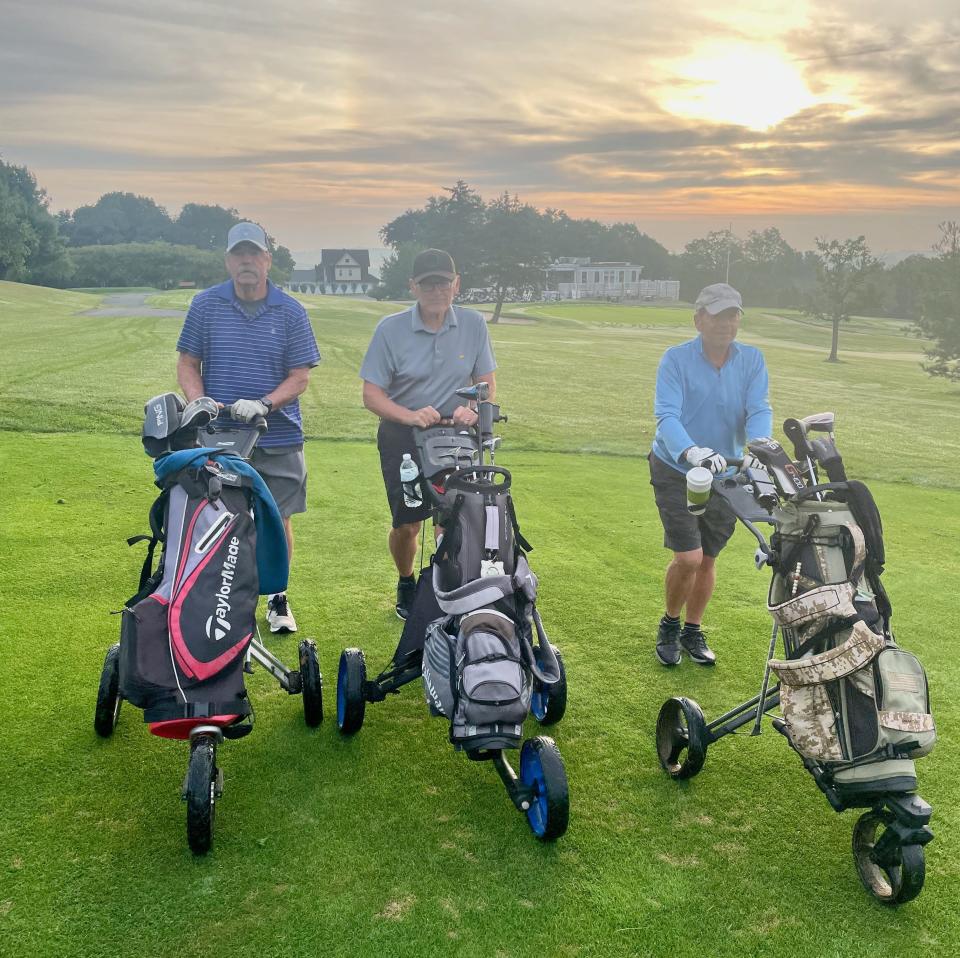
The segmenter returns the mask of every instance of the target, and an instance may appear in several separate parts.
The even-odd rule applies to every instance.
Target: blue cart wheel
[[[551,725],[559,722],[565,713],[567,702],[567,678],[563,660],[560,650],[554,645],[553,650],[557,658],[560,675],[559,681],[549,686],[544,685],[538,679],[534,678],[530,709],[532,715],[540,725]]]
[[[567,829],[569,816],[569,791],[565,769],[558,749],[553,739],[546,736],[538,736],[524,742],[521,750],[520,763],[520,781],[533,790],[533,796],[530,806],[526,811],[528,823],[537,838],[543,841],[552,841],[563,835]]]
[[[365,659],[362,650],[355,648],[343,650],[340,658],[337,683],[337,725],[342,734],[351,735],[360,729],[364,721],[366,673]]]

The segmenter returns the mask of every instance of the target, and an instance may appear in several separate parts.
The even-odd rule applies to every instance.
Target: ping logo
[[[161,429],[165,429],[165,417],[163,404],[158,402],[153,407],[158,427]]]

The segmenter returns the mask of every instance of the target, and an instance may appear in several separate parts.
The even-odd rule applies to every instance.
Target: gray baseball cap
[[[265,252],[269,251],[268,241],[265,232],[261,226],[251,222],[242,222],[233,226],[229,231],[227,239],[226,251],[230,252],[235,246],[242,242],[248,242],[252,243]]]
[[[704,309],[711,315],[715,315],[727,309],[736,308],[743,312],[741,293],[727,283],[715,283],[702,289],[694,303],[697,310]]]

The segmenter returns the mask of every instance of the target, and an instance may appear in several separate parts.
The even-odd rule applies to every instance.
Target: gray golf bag
[[[432,563],[432,588],[441,615],[426,628],[422,664],[424,693],[432,712],[450,719],[450,742],[466,752],[519,747],[536,680],[548,687],[560,681],[560,667],[536,609],[537,579],[528,564],[525,551],[531,548],[519,531],[510,491],[511,476],[506,469],[490,465],[469,465],[450,470],[428,486],[436,506],[436,522],[444,530]],[[442,455],[437,462],[437,440],[464,444],[464,437],[442,426],[417,439],[426,476],[436,478],[433,470],[445,462]]]

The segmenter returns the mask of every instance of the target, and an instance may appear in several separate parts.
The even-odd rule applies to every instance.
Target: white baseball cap
[[[262,227],[252,222],[241,222],[233,226],[229,231],[227,239],[226,251],[229,252],[241,242],[248,242],[252,243],[265,252],[269,251],[266,234]]]

